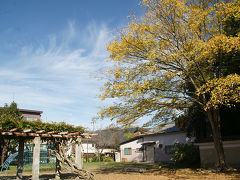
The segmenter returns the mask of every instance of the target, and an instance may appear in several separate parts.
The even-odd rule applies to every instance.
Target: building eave
[[[44,112],[42,111],[35,110],[23,109],[19,109],[20,112],[29,112],[41,114]]]

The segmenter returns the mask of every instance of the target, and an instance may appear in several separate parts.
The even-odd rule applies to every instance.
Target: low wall
[[[227,164],[235,168],[240,168],[240,140],[235,140],[233,141],[224,141],[223,143],[224,151],[226,159]],[[214,167],[216,164],[216,153],[214,147],[214,143],[212,142],[208,142],[210,143],[198,143],[197,145],[199,146],[201,162],[201,166],[204,168]]]

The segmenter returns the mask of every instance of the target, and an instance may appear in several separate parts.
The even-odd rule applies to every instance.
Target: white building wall
[[[170,145],[174,145],[176,143],[186,143],[190,141],[193,141],[194,139],[188,139],[185,132],[174,132],[172,133],[156,134],[143,136],[139,139],[120,145],[121,162],[122,161],[129,161],[127,162],[135,161],[139,161],[137,162],[143,161],[144,152],[140,152],[135,149],[140,148],[141,148],[143,142],[155,142],[154,149],[154,160],[155,162],[166,161],[170,161],[170,160],[172,156],[169,154],[165,153],[166,146]],[[132,148],[132,154],[130,155],[125,155],[124,152],[124,148]]]
[[[120,149],[121,161],[125,161],[130,162],[134,161],[135,162],[139,162],[143,160],[143,153],[138,151],[137,150],[137,149],[142,147],[141,142],[142,144],[142,138],[135,140],[128,143],[127,143],[120,145]],[[125,155],[124,152],[124,148],[131,148],[132,150],[132,154],[130,155]]]
[[[117,150],[115,149],[109,149],[105,148],[107,149],[98,149],[98,152],[102,154],[111,153],[113,153]]]
[[[121,159],[120,152],[115,152],[115,161],[117,162],[121,162]]]
[[[89,143],[82,143],[83,153],[94,153],[92,154],[97,153],[96,146],[95,144]]]
[[[169,154],[166,154],[165,151],[166,146],[168,145],[172,145],[176,143],[187,143],[187,140],[186,133],[182,132],[178,132],[174,133],[170,133],[154,135],[144,136],[144,141],[153,141],[157,143],[154,146],[154,160],[155,162],[166,161],[170,161],[171,157],[173,157]],[[160,143],[162,146],[163,147],[159,147]]]

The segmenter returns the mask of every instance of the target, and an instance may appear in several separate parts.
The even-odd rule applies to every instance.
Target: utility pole
[[[88,162],[88,137],[87,140],[87,151],[86,162]]]

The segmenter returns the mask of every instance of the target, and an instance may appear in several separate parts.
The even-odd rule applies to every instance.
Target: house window
[[[167,154],[171,154],[173,150],[174,146],[175,145],[166,145],[165,148],[165,153]]]
[[[136,153],[142,153],[142,149],[140,148],[136,148]]]
[[[132,153],[132,149],[130,148],[124,148],[124,155],[131,155]]]
[[[23,117],[24,120],[34,121],[39,120],[37,118],[29,117]]]

